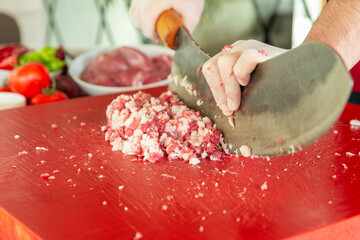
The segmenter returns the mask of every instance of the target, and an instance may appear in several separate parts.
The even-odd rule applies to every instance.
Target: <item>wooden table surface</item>
[[[116,95],[83,98],[55,103],[8,110],[0,112],[0,239],[130,239],[142,237],[146,239],[275,239],[288,237],[295,239],[312,239],[316,233],[325,236],[321,231],[325,231],[332,239],[334,230],[341,226],[349,230],[359,221],[360,205],[360,130],[350,126],[349,120],[360,119],[360,106],[352,104],[347,105],[340,119],[328,133],[316,143],[295,154],[269,159],[257,158],[229,157],[220,161],[206,160],[195,166],[175,161],[170,163],[166,159],[156,164],[150,164],[111,150],[111,146],[104,139],[104,133],[99,130],[106,123],[105,108]],[[165,88],[147,90],[154,95],[159,95]],[[46,173],[56,178],[45,180],[40,176]],[[49,151],[37,151],[35,147],[45,147]],[[54,131],[50,124],[57,124],[58,128]],[[360,234],[360,229],[347,234]],[[18,156],[24,150],[27,154]]]

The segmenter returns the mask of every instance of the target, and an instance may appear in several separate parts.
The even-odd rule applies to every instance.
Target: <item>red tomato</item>
[[[8,88],[4,86],[1,86],[0,88],[0,92],[10,92],[12,91]]]
[[[68,99],[68,97],[64,92],[57,90],[50,94],[41,94],[37,95],[33,98],[30,101],[30,105],[33,105],[46,103],[60,101]]]
[[[14,68],[18,61],[18,58],[16,54],[13,54],[13,55],[4,59],[0,62],[0,69],[5,70],[12,70]]]
[[[50,87],[51,81],[48,69],[44,65],[40,63],[32,62],[19,67],[12,70],[8,78],[8,85],[10,89],[14,92],[21,94],[28,98],[31,98],[37,95],[42,93],[42,89]]]

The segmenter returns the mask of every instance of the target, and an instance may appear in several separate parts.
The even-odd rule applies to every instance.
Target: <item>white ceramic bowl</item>
[[[101,53],[108,52],[115,49],[113,48],[100,48],[91,50],[80,55],[75,58],[70,65],[69,72],[70,75],[83,91],[90,95],[100,95],[114,93],[119,93],[124,92],[144,89],[151,88],[168,85],[168,81],[167,79],[157,82],[140,86],[117,87],[103,86],[92,84],[84,81],[79,78],[81,74],[85,68],[95,56]],[[174,51],[166,47],[156,45],[148,44],[141,45],[126,45],[127,47],[131,47],[136,49],[140,51],[146,55],[152,57],[162,54],[174,55]]]

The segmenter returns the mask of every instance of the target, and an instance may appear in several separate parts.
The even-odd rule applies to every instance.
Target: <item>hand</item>
[[[161,13],[168,9],[172,8],[178,12],[181,16],[184,23],[190,32],[191,34],[196,27],[200,19],[204,6],[204,0],[132,0],[130,8],[130,15],[134,23],[144,34],[147,37],[154,40],[160,40],[155,31],[155,25],[158,18]]]
[[[213,94],[215,100],[218,106],[226,116],[230,116],[239,108],[241,99],[241,93],[240,86],[246,86],[249,82],[251,75],[257,64],[283,53],[287,51],[287,50],[271,46],[255,40],[240,40],[229,46],[225,46],[222,51],[207,61],[203,66],[202,71]]]

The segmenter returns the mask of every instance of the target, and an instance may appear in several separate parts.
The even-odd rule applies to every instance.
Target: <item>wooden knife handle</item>
[[[174,47],[176,35],[180,27],[184,28],[188,31],[180,16],[178,12],[173,9],[169,9],[161,13],[156,22],[156,31],[163,43],[170,48],[174,49]]]

